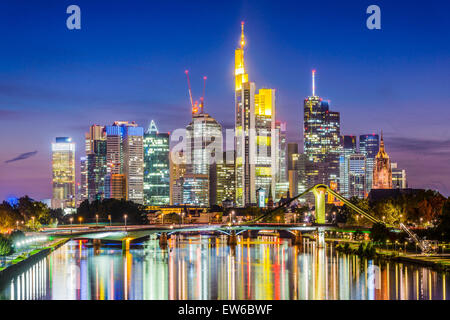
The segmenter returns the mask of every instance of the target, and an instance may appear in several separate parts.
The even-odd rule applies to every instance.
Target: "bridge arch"
[[[348,200],[347,199],[324,184],[318,184],[299,194],[285,202],[281,205],[261,215],[253,220],[252,222],[256,222],[260,221],[266,217],[282,209],[287,207],[291,202],[305,195],[310,192],[314,193],[315,199],[315,209],[316,223],[321,224],[325,224],[325,205],[326,193],[329,193],[344,203],[350,208],[359,214],[365,217],[370,221],[374,223],[385,223],[366,212],[355,205]]]

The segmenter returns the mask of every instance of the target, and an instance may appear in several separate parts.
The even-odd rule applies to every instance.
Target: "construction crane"
[[[203,86],[203,95],[200,99],[200,104],[196,99],[194,103],[189,75],[189,71],[185,69],[185,73],[187,77],[188,86],[190,101],[191,106],[193,115],[194,114],[203,113],[204,111],[204,103],[205,95],[206,81],[207,77],[205,75],[203,78],[204,81]]]

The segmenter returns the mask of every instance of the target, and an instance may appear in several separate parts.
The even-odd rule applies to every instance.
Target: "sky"
[[[220,122],[224,128],[234,128],[234,51],[239,44],[241,20],[245,22],[246,47],[245,58],[250,81],[254,81],[257,88],[275,88],[277,92],[277,120],[287,121],[288,141],[302,143],[303,99],[311,94],[311,70],[316,69],[316,94],[331,101],[330,109],[341,112],[341,134],[354,135],[383,132],[387,151],[393,161],[406,170],[409,187],[437,189],[446,196],[450,196],[450,18],[450,3],[446,1],[364,1],[263,1],[151,1],[42,0],[38,1],[1,0],[0,9],[0,201],[9,197],[27,195],[38,200],[51,198],[51,144],[57,136],[71,136],[77,145],[77,158],[84,156],[84,134],[91,124],[109,124],[117,120],[135,121],[146,128],[153,118],[160,131],[165,132],[186,127],[191,118],[185,70],[189,69],[194,97],[200,98],[203,87],[202,76],[207,76],[205,110]],[[73,3],[81,7],[81,30],[70,30],[66,27],[67,7]],[[366,26],[367,6],[377,4],[381,10],[381,30],[369,30]]]

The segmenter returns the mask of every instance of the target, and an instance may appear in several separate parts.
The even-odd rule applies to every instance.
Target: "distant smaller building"
[[[408,187],[406,174],[406,170],[398,168],[397,163],[391,163],[392,175],[392,184],[393,188],[400,189],[404,189]]]

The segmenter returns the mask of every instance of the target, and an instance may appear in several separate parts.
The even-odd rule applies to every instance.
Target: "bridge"
[[[96,229],[79,229],[73,233],[73,229],[60,231],[50,232],[52,236],[59,237],[81,239],[90,239],[98,243],[102,241],[121,241],[123,250],[128,250],[131,241],[146,238],[155,233],[159,238],[161,246],[167,245],[167,240],[173,233],[194,232],[216,232],[224,234],[228,236],[228,244],[233,245],[237,243],[236,236],[247,231],[247,236],[254,237],[260,230],[272,230],[284,235],[288,234],[292,235],[295,244],[302,243],[302,233],[309,232],[318,232],[317,243],[319,247],[323,247],[325,244],[324,232],[327,230],[331,231],[341,229],[334,225],[326,224],[325,215],[325,197],[327,192],[341,201],[357,213],[363,216],[373,223],[381,223],[389,227],[393,227],[376,218],[372,215],[364,211],[324,184],[319,184],[310,188],[285,202],[281,205],[262,214],[251,221],[246,223],[235,225],[230,224],[180,225],[141,226],[115,227]],[[316,220],[314,224],[274,224],[262,223],[261,221],[270,216],[282,211],[293,201],[310,192],[314,193],[315,199],[315,214]],[[426,245],[421,241],[410,231],[404,225],[400,225],[401,229],[408,233],[413,241],[418,243],[423,252],[427,250]]]

